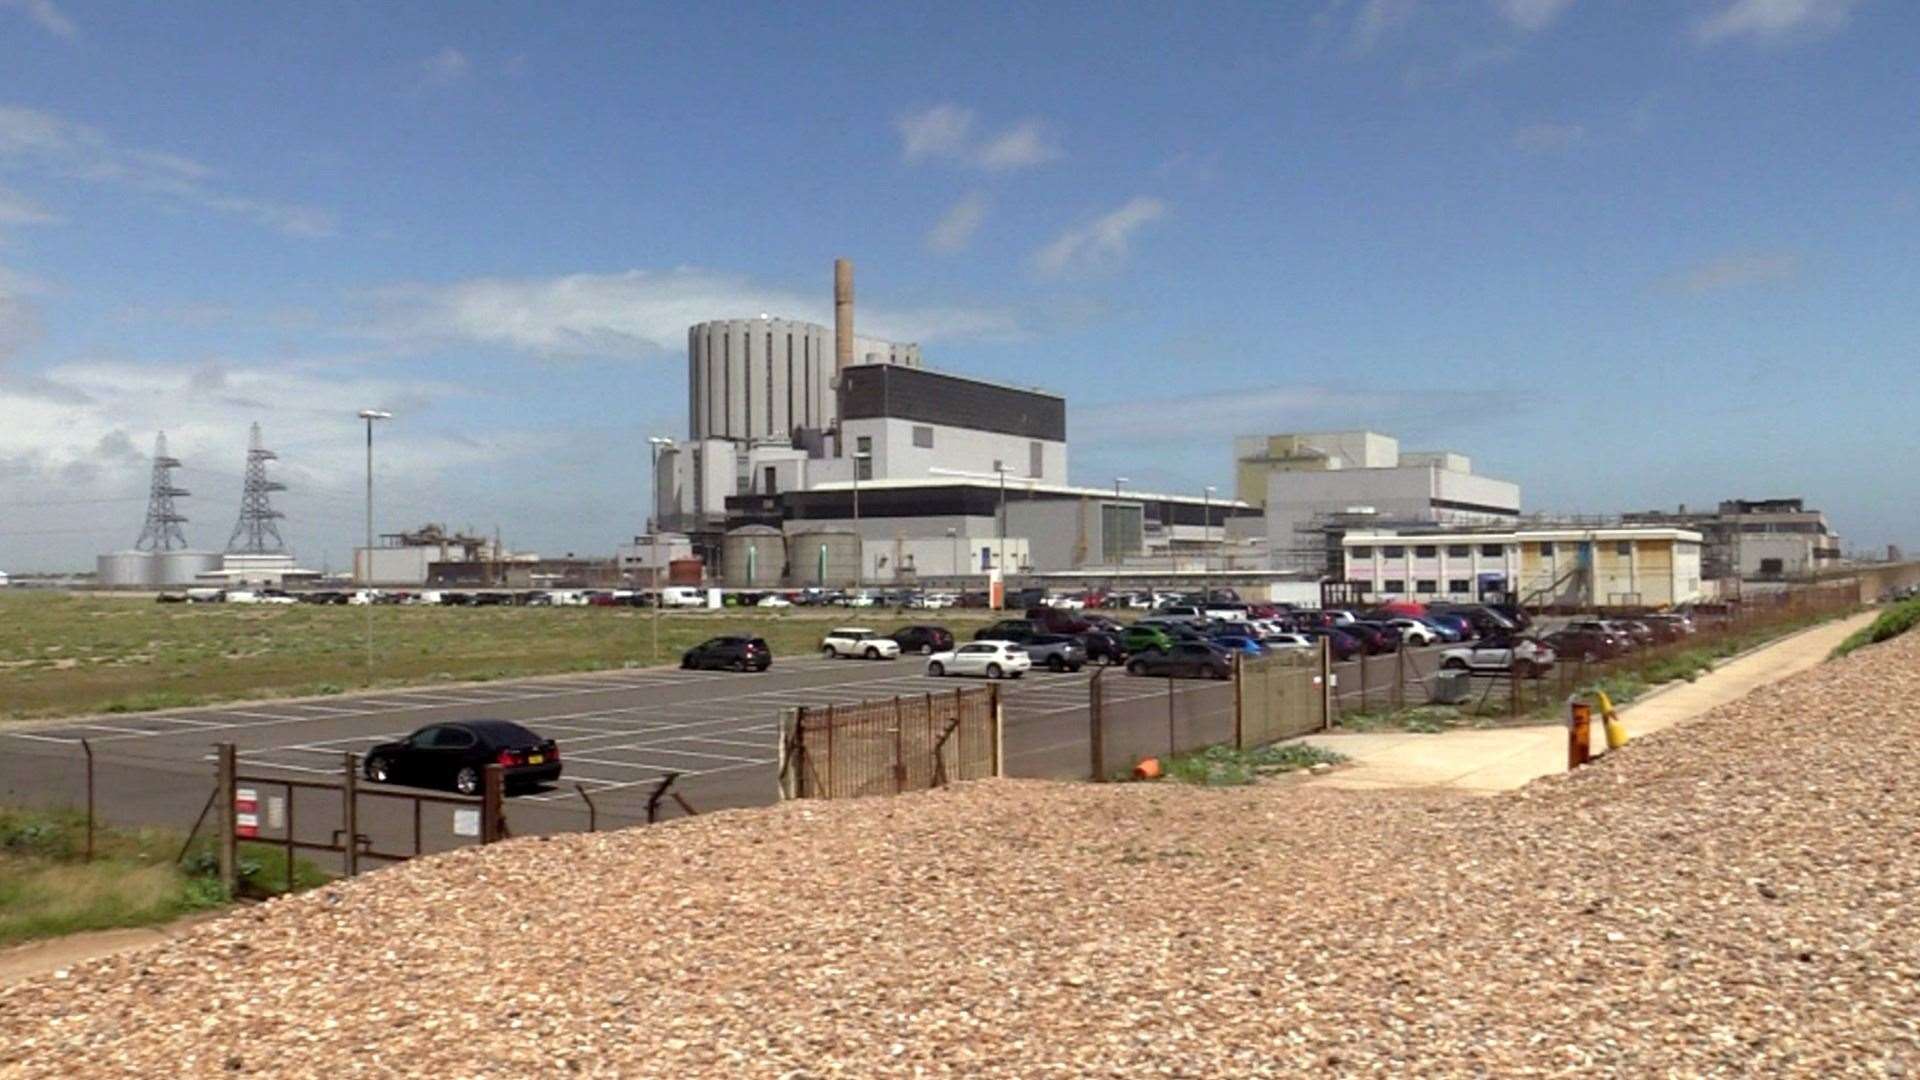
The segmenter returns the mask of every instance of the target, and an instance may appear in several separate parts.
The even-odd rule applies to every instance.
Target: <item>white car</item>
[[[757,601],[756,608],[789,608],[793,606],[792,602],[778,594],[770,594]]]
[[[1553,667],[1556,657],[1552,648],[1528,639],[1515,639],[1508,641],[1489,639],[1471,645],[1448,649],[1441,654],[1441,669],[1446,670],[1512,672],[1521,677],[1530,677],[1540,674]]]
[[[1019,678],[1032,667],[1032,661],[1025,649],[1014,643],[1002,641],[977,641],[963,644],[955,650],[933,654],[928,661],[925,674],[934,677],[949,675],[977,675],[992,679],[1006,677]]]
[[[1313,650],[1318,648],[1317,640],[1306,635],[1292,632],[1279,632],[1262,636],[1260,640],[1262,644],[1276,650]]]
[[[1439,636],[1429,627],[1412,618],[1401,617],[1388,620],[1390,624],[1400,629],[1404,643],[1420,646],[1430,645],[1439,640]]]
[[[822,642],[822,655],[828,659],[841,658],[864,658],[869,660],[896,659],[900,656],[900,647],[897,642],[870,629],[853,627],[843,627],[831,630]]]

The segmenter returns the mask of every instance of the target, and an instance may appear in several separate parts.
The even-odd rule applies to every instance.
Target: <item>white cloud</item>
[[[988,210],[988,202],[984,192],[974,191],[963,196],[941,219],[928,234],[927,243],[928,249],[942,253],[960,252],[969,246],[973,236],[983,222]]]
[[[422,62],[422,72],[425,83],[432,86],[449,86],[464,79],[471,70],[471,60],[460,50],[449,45]]]
[[[16,10],[46,31],[60,37],[72,39],[77,35],[77,26],[50,0],[0,0],[0,9]]]
[[[1398,29],[1410,21],[1418,8],[1418,0],[1365,0],[1354,19],[1349,37],[1349,50],[1357,55],[1369,52],[1389,33]]]
[[[1726,6],[1694,23],[1692,32],[1696,40],[1707,43],[1742,37],[1763,41],[1777,40],[1795,33],[1826,33],[1844,25],[1856,0],[1731,0]]]
[[[34,109],[0,104],[0,164],[35,170],[57,180],[75,180],[120,186],[178,204],[243,218],[295,237],[329,236],[335,229],[330,215],[316,208],[232,194],[212,185],[213,171],[197,161],[169,152],[116,146],[100,129]]]
[[[1518,28],[1528,31],[1538,31],[1551,24],[1571,5],[1572,0],[1495,0],[1495,5],[1501,16]]]
[[[1517,149],[1530,152],[1545,153],[1564,150],[1582,141],[1586,134],[1584,126],[1576,124],[1537,123],[1518,128],[1512,137],[1512,144]]]
[[[763,286],[740,276],[690,268],[665,271],[634,270],[603,274],[582,273],[558,277],[477,279],[445,285],[405,285],[377,292],[373,331],[400,342],[465,341],[502,347],[545,357],[629,357],[651,353],[682,354],[689,325],[713,319],[748,317],[764,312],[831,325],[829,293],[824,281],[817,294]],[[1005,338],[1019,333],[1015,319],[1003,311],[954,307],[895,310],[863,305],[858,312],[860,333],[897,340],[928,341],[959,338]]]
[[[993,135],[976,138],[976,113],[971,109],[952,104],[941,104],[898,118],[894,124],[902,139],[902,159],[910,164],[928,160],[945,160],[988,171],[1007,171],[1034,166],[1063,157],[1063,152],[1049,138],[1044,125],[1037,119],[1025,119]]]
[[[1672,290],[1695,295],[1723,291],[1756,285],[1788,281],[1798,276],[1801,259],[1792,252],[1747,252],[1724,255],[1685,269],[1669,277],[1667,284]]]
[[[1034,255],[1035,266],[1042,273],[1049,276],[1109,269],[1122,263],[1127,257],[1134,234],[1142,227],[1164,216],[1166,205],[1157,198],[1140,196],[1087,224],[1067,229]]]
[[[0,226],[13,226],[57,223],[61,220],[59,216],[43,209],[27,198],[0,186]]]

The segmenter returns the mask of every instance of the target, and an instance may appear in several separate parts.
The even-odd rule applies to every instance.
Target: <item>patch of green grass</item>
[[[1898,602],[1886,608],[1869,625],[1846,638],[1833,651],[1833,657],[1844,656],[1862,647],[1886,641],[1905,633],[1920,623],[1920,599]]]
[[[166,922],[189,913],[221,907],[230,902],[219,880],[210,845],[204,845],[180,865],[175,863],[183,838],[177,831],[150,829],[131,830],[102,828],[96,831],[94,860],[85,862],[85,816],[76,812],[0,808],[0,946],[83,931],[151,925]],[[243,892],[276,892],[285,885],[285,853],[265,845],[243,844],[240,853]],[[329,879],[307,860],[295,861],[295,889],[311,888]]]
[[[1346,760],[1344,755],[1306,743],[1288,742],[1243,751],[1223,745],[1174,756],[1166,761],[1166,777],[1177,782],[1208,786],[1238,786],[1252,783],[1262,777],[1307,768],[1317,764],[1334,764]]]

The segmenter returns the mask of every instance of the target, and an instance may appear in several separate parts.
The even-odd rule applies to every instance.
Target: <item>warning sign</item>
[[[245,839],[259,836],[259,808],[257,791],[252,788],[236,788],[235,793],[235,834]]]

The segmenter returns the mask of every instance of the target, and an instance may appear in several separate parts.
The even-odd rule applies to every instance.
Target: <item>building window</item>
[[[777,493],[777,469],[773,466],[768,466],[763,469],[764,485],[762,494],[772,495]]]
[[[1631,556],[1633,552],[1633,547],[1632,542],[1623,540],[1616,543],[1615,549],[1618,556]]]
[[[1470,583],[1468,579],[1450,579],[1448,583],[1448,591],[1452,594],[1470,594]]]
[[[1469,545],[1449,545],[1446,553],[1449,558],[1466,558],[1470,557],[1471,550]]]
[[[912,427],[912,445],[918,448],[925,448],[930,449],[934,447],[934,432],[932,426],[916,425]]]
[[[1422,594],[1433,594],[1437,592],[1437,581],[1430,579],[1421,579],[1416,582],[1416,592]]]
[[[872,449],[872,438],[869,436],[858,436],[856,439],[856,449],[857,453],[870,454]]]
[[[1385,579],[1382,584],[1381,591],[1384,593],[1397,594],[1401,594],[1405,592],[1405,583],[1404,579]]]
[[[1043,443],[1033,440],[1030,444],[1030,463],[1029,476],[1033,478],[1044,478],[1044,448]]]
[[[1504,549],[1502,545],[1498,544],[1482,544],[1480,550],[1481,556],[1489,558],[1501,558],[1504,554]]]
[[[1373,550],[1371,546],[1355,546],[1350,549],[1350,558],[1359,559],[1371,559],[1373,556]]]
[[[1390,559],[1396,559],[1404,557],[1405,553],[1405,547],[1397,545],[1387,545],[1382,550],[1384,557]]]
[[[856,458],[855,464],[857,477],[861,480],[871,480],[873,476],[873,459],[869,456]]]
[[[1437,547],[1433,545],[1421,545],[1415,547],[1415,556],[1421,558],[1432,558],[1436,556],[1437,552]]]
[[[1553,542],[1541,542],[1539,545],[1539,554],[1544,557],[1550,557],[1555,554]]]
[[[1760,560],[1759,570],[1762,575],[1781,575],[1784,570],[1784,563],[1782,558],[1764,558]]]

